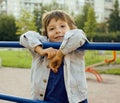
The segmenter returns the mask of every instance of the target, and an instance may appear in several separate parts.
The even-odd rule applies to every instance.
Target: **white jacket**
[[[65,85],[69,101],[69,103],[77,103],[86,99],[87,97],[87,88],[85,71],[84,52],[83,50],[77,50],[77,48],[83,45],[87,39],[83,31],[78,29],[74,29],[69,31],[65,34],[64,39],[60,47],[60,48],[64,55],[65,53],[64,62],[64,73]],[[20,44],[27,48],[31,51],[33,57],[31,71],[31,77],[32,91],[32,95],[33,99],[38,99],[43,100],[44,98],[48,80],[50,69],[47,68],[48,62],[49,62],[46,57],[41,56],[37,53],[34,50],[35,46],[40,45],[42,45],[42,42],[45,42],[49,40],[44,36],[38,35],[40,34],[33,31],[29,31],[20,36]]]

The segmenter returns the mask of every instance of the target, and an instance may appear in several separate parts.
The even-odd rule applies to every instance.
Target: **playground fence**
[[[98,42],[100,43],[94,42],[87,42],[81,47],[77,49],[84,50],[82,49],[89,50],[120,50],[120,43],[112,43],[106,42],[108,43]],[[14,102],[21,103],[49,103],[44,101],[35,100],[24,98],[13,96],[8,95],[4,94],[0,94],[0,99],[3,100]],[[8,41],[0,41],[0,47],[7,48],[25,48],[18,43],[20,42],[14,41],[10,41],[12,42]],[[60,42],[58,43],[48,42],[44,42],[43,44],[43,48],[45,48],[52,47],[57,49],[59,48],[61,44]]]

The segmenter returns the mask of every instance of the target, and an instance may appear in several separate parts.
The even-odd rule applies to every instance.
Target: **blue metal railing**
[[[97,42],[99,43],[95,42],[87,42],[81,47],[77,49],[93,50],[120,50],[120,43],[112,43],[106,42],[108,43]],[[3,100],[15,102],[20,103],[49,103],[44,101],[35,100],[24,98],[12,96],[4,94],[0,94],[0,99]],[[0,41],[0,47],[15,48],[25,48],[19,44],[19,42],[14,41],[10,42],[6,41]],[[57,49],[59,48],[61,44],[60,42],[58,43],[54,42],[56,43],[52,42],[44,42],[43,44],[43,48],[45,48],[52,47]]]
[[[116,43],[104,42],[105,43],[101,42],[88,42],[90,43],[86,42],[84,45],[79,48],[79,49],[92,50],[120,50],[120,43]],[[22,48],[24,47],[20,45],[19,42],[13,41],[15,42],[10,42],[6,41],[8,42],[4,41],[1,41],[0,43],[0,47],[4,47],[15,48]],[[43,48],[53,47],[54,48],[58,49],[60,47],[61,43],[59,42],[44,42],[43,44]]]
[[[21,103],[49,103],[51,102],[47,102],[38,100],[34,100],[20,97],[12,96],[4,94],[0,94],[0,99],[3,100],[14,102]]]

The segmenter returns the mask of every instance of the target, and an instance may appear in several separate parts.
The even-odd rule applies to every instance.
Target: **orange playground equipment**
[[[94,64],[91,66],[86,67],[86,72],[92,73],[92,74],[96,76],[98,82],[102,82],[103,80],[101,76],[98,72],[96,72],[98,71],[93,68],[95,67],[102,64],[106,63],[109,64],[116,61],[116,56],[117,58],[116,51],[112,51],[112,54],[113,58],[111,59],[105,59],[105,61],[103,62],[99,62],[101,63]]]
[[[105,59],[105,63],[109,63],[108,64],[116,61],[116,51],[114,51],[112,52],[113,58],[109,60],[107,59]]]

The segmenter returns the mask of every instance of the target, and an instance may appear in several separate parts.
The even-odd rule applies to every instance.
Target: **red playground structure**
[[[102,82],[103,80],[101,76],[98,72],[96,72],[98,71],[93,68],[96,66],[100,64],[104,64],[104,62],[108,64],[109,64],[116,61],[116,56],[117,58],[116,51],[112,51],[112,54],[113,58],[111,59],[105,59],[105,61],[97,64],[97,65],[90,66],[89,65],[86,69],[86,73],[87,72],[94,74],[96,77],[98,82]]]

